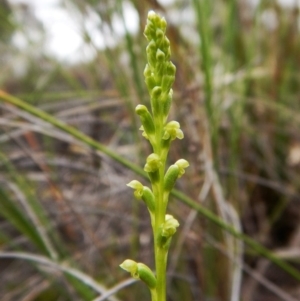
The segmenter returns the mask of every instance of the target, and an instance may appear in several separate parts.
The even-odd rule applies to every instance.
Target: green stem
[[[151,294],[151,301],[158,301],[156,289],[152,289],[150,290]]]
[[[166,161],[166,156],[165,152],[163,152],[161,144],[162,138],[163,126],[164,126],[161,113],[154,116],[155,120],[156,140],[157,144],[154,150],[159,156],[161,159],[162,164],[159,170],[159,184],[153,185],[153,189],[156,188],[156,205],[155,218],[154,237],[155,257],[155,261],[157,281],[157,285],[156,289],[158,301],[165,301],[166,297],[166,270],[167,260],[166,251],[158,246],[157,239],[159,232],[159,228],[165,221],[165,207],[163,198],[164,192],[164,176]]]
[[[157,285],[156,289],[157,293],[158,301],[165,301],[166,299],[166,276],[167,256],[167,251],[162,248],[160,248],[156,246],[157,250],[156,259],[156,265],[157,281]]]
[[[166,295],[166,278],[167,252],[163,248],[159,247],[157,242],[157,238],[159,234],[159,227],[164,223],[165,219],[165,206],[163,200],[163,187],[164,189],[163,181],[164,177],[165,161],[164,161],[163,165],[160,169],[160,177],[159,190],[158,195],[156,212],[155,229],[154,235],[155,243],[155,260],[157,279],[157,286],[156,290],[157,290],[158,301],[165,301]]]

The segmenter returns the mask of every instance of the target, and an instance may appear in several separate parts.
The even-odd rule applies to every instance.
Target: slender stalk
[[[166,252],[163,249],[159,248],[157,249],[156,260],[156,267],[157,281],[157,285],[156,289],[158,298],[158,301],[165,301],[166,299],[166,272],[167,260],[167,256]]]
[[[151,300],[154,301],[159,301],[158,297],[157,296],[157,290],[155,289],[150,290],[151,292]]]
[[[160,206],[162,207],[157,209],[157,216],[155,225],[156,225],[153,235],[154,237],[155,259],[156,274],[157,280],[157,285],[156,289],[158,298],[159,301],[165,301],[166,295],[166,276],[167,258],[167,254],[166,250],[165,250],[159,246],[157,241],[157,237],[159,234],[159,225],[163,224],[165,217],[164,207]],[[158,199],[159,202],[162,199]]]
[[[158,246],[158,243],[156,238],[159,234],[159,226],[164,223],[166,213],[164,203],[163,197],[164,191],[163,192],[164,187],[164,183],[165,163],[165,158],[162,158],[162,153],[160,146],[157,152],[162,159],[162,165],[159,170],[159,182],[157,195],[156,202],[157,205],[155,219],[154,239],[155,255],[155,261],[157,280],[157,287],[156,289],[157,293],[158,301],[165,301],[166,295],[166,275],[167,257],[164,250]],[[160,119],[157,129],[157,141],[162,141],[162,136],[161,134],[162,130],[161,126],[162,124]]]

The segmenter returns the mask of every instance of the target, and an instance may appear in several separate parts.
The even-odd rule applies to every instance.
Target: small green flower
[[[146,163],[144,169],[145,171],[149,173],[149,172],[153,172],[157,171],[162,164],[160,157],[157,154],[153,153],[147,157]]]
[[[181,129],[180,130],[180,126],[179,122],[175,121],[170,121],[165,127],[165,131],[163,136],[162,139],[167,140],[169,139],[174,140],[177,138],[179,139],[183,139],[184,137],[184,135]]]
[[[179,228],[179,223],[172,215],[168,215],[168,213],[165,217],[165,221],[162,226],[162,230],[161,235],[164,237],[168,238],[174,235],[177,229],[178,226]]]
[[[157,237],[157,243],[159,247],[165,250],[168,250],[172,239],[172,237],[175,233],[179,225],[179,223],[172,215],[168,215],[168,213],[165,217],[165,222],[159,227],[159,231]]]
[[[133,278],[139,278],[138,275],[138,267],[136,262],[132,260],[128,259],[126,259],[121,265],[120,263],[120,267],[126,271],[130,273]]]
[[[144,70],[144,75],[146,84],[149,92],[151,92],[152,89],[157,85],[156,82],[154,75],[154,74],[151,70],[151,66],[150,68],[149,64],[146,64],[146,66]]]
[[[179,168],[179,173],[178,178],[180,178],[185,172],[185,167],[186,169],[189,165],[189,162],[187,160],[183,159],[179,159],[179,160],[175,162],[175,166],[176,164]]]
[[[127,184],[127,186],[133,189],[134,189],[134,195],[136,198],[137,199],[141,199],[143,195],[143,191],[144,187],[140,182],[136,180],[133,180]]]
[[[134,195],[136,199],[141,199],[144,201],[151,213],[153,213],[155,209],[155,201],[154,196],[150,188],[147,187],[142,185],[139,181],[135,180],[133,180],[126,185],[131,188],[134,189]]]
[[[121,268],[130,273],[133,278],[142,280],[150,289],[154,289],[156,286],[156,278],[153,273],[149,267],[142,263],[138,263],[132,260],[128,259],[126,259],[120,266]]]

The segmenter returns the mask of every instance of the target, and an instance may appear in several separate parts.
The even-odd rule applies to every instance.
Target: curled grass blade
[[[15,204],[7,193],[0,187],[0,214],[5,218],[18,230],[31,240],[38,249],[44,254],[50,255],[47,248],[44,243],[40,236],[35,227],[31,222],[24,214]]]
[[[27,213],[22,213],[24,217],[26,214],[25,220],[28,216],[28,221],[33,227],[43,244],[47,248],[47,253],[51,258],[56,259],[58,258],[58,254],[49,236],[47,231],[50,227],[50,223],[47,218],[43,208],[38,201],[31,192],[30,187],[24,178],[17,172],[8,159],[5,155],[0,152],[0,159],[3,163],[7,169],[14,183],[9,183],[10,188],[18,198],[26,212]],[[15,206],[18,210],[17,205],[11,204],[11,205]]]

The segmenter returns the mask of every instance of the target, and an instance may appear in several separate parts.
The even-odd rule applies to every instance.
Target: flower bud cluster
[[[176,67],[170,60],[171,52],[169,39],[165,36],[166,28],[166,20],[153,12],[154,11],[149,11],[147,23],[144,32],[145,36],[149,42],[146,50],[147,54],[148,63],[145,68],[144,72],[145,80],[150,95],[153,108],[156,109],[163,108],[163,106],[158,106],[157,102],[163,102],[165,109],[161,112],[166,116],[168,112],[173,93],[171,87],[175,79]]]

